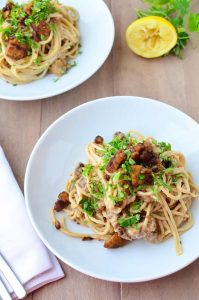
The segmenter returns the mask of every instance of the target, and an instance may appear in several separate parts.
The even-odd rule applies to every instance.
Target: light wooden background
[[[67,111],[80,104],[96,98],[115,95],[135,95],[158,99],[182,110],[199,122],[199,49],[194,49],[190,46],[186,51],[184,60],[173,57],[168,57],[152,60],[147,60],[137,57],[127,49],[124,37],[125,28],[134,19],[134,8],[141,7],[141,0],[105,0],[112,12],[116,27],[116,37],[113,50],[103,67],[89,80],[77,88],[60,96],[41,101],[25,102],[0,101],[0,143],[3,147],[9,160],[21,188],[23,188],[24,175],[27,162],[32,149],[41,134],[54,120]],[[44,287],[28,296],[27,300],[120,300],[153,300],[160,299],[164,300],[189,299],[194,300],[199,299],[199,259],[187,268],[175,274],[165,278],[145,283],[129,284],[112,283],[93,279],[74,270],[62,263],[66,275],[64,279]]]

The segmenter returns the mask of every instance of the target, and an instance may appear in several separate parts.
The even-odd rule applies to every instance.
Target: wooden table
[[[134,8],[141,7],[141,0],[105,0],[111,10],[115,21],[116,29],[116,37],[113,50],[105,64],[93,77],[83,84],[69,92],[56,97],[41,101],[23,102],[0,101],[0,143],[4,149],[18,181],[22,189],[27,161],[34,145],[44,130],[58,117],[79,104],[101,97],[116,95],[134,95],[158,99],[180,109],[199,122],[199,49],[192,49],[191,45],[185,52],[185,59],[181,60],[175,57],[168,57],[152,60],[146,60],[134,55],[126,46],[124,33],[126,27],[134,17]],[[27,300],[62,300],[121,300],[152,300],[161,299],[165,300],[188,299],[194,300],[199,298],[198,290],[199,286],[199,259],[185,269],[165,278],[145,283],[129,284],[112,283],[91,278],[76,271],[62,263],[66,275],[64,279],[46,286],[28,296]]]

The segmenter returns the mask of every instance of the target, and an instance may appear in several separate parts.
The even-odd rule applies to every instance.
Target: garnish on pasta
[[[78,55],[80,42],[80,33],[78,27],[79,14],[76,9],[61,4],[55,0],[33,0],[26,3],[20,4],[9,1],[0,11],[0,78],[1,78],[13,84],[24,84],[41,78],[45,76],[47,72],[53,73],[57,76],[61,76],[75,64],[70,62],[70,59],[73,59]]]
[[[182,254],[182,248],[180,234],[192,227],[193,221],[190,210],[193,199],[198,196],[198,190],[194,185],[190,174],[185,167],[185,159],[182,153],[173,151],[170,143],[159,142],[153,138],[146,138],[133,130],[126,134],[117,131],[111,141],[106,144],[101,136],[97,136],[94,141],[88,144],[86,150],[88,160],[86,164],[80,163],[76,168],[67,182],[64,192],[60,193],[54,207],[51,211],[51,219],[56,228],[68,235],[86,240],[94,239],[103,240],[105,248],[114,248],[122,246],[135,239],[144,239],[150,242],[161,242],[173,236],[175,241],[176,252],[178,255]],[[71,232],[64,223],[58,220],[57,215],[59,211],[64,211],[69,218],[79,224],[87,226],[93,230],[95,234],[88,234]]]

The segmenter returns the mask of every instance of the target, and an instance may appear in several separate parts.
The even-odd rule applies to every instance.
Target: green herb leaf
[[[199,32],[199,13],[190,13],[188,23],[189,30],[192,32]]]
[[[55,83],[61,79],[61,77],[57,77],[52,80],[55,82]]]
[[[89,164],[85,165],[85,167],[83,169],[82,174],[84,177],[88,177],[93,168],[94,167],[90,164]]]
[[[133,210],[134,211],[139,211],[143,203],[144,202],[140,200],[136,200],[131,206],[131,207]]]
[[[145,179],[145,175],[143,174],[139,174],[138,176],[138,180],[144,180]]]
[[[111,179],[113,180],[111,181],[115,181],[114,182],[119,180],[121,175],[121,172],[119,172],[115,173],[114,175],[112,175]]]
[[[158,185],[159,186],[165,187],[166,188],[170,191],[172,191],[172,187],[164,181],[163,182],[162,174],[157,175],[153,174],[152,174],[154,179],[154,183]]]
[[[70,68],[75,67],[77,66],[77,62],[75,61],[73,61],[70,65],[69,63],[70,67]]]
[[[118,219],[118,223],[120,226],[125,228],[126,227],[131,227],[133,224],[134,226],[138,224],[140,219],[140,215],[138,214],[125,218],[122,218]]]
[[[83,207],[84,212],[88,214],[90,216],[92,216],[96,210],[97,208],[98,210],[98,205],[96,199],[92,198],[92,199],[85,198],[81,200],[80,203]]]

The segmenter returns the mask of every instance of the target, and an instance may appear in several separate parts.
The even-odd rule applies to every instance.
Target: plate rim
[[[111,33],[111,38],[106,50],[106,55],[105,53],[104,58],[98,65],[96,69],[91,72],[84,78],[81,79],[74,84],[71,84],[71,87],[67,88],[61,88],[57,91],[53,92],[48,95],[47,93],[40,96],[13,96],[8,96],[2,95],[0,90],[0,100],[17,101],[22,101],[20,102],[29,101],[44,100],[60,95],[73,89],[79,86],[85,82],[95,74],[103,65],[106,61],[110,54],[113,47],[114,42],[115,38],[115,25],[114,21],[113,16],[107,4],[102,0],[94,0],[100,2],[102,2],[101,3],[109,16],[111,23],[110,31]],[[5,80],[1,79],[0,80],[4,81]],[[61,3],[62,0],[60,0]]]
[[[94,278],[111,282],[131,283],[144,282],[153,280],[165,277],[175,273],[183,269],[191,264],[199,258],[199,254],[188,262],[184,264],[180,267],[176,267],[174,270],[166,272],[162,275],[150,276],[141,279],[138,277],[134,277],[133,279],[127,278],[119,279],[113,276],[102,276],[91,271],[84,270],[84,269],[72,263],[66,259],[61,255],[52,247],[48,241],[42,234],[37,226],[31,213],[30,206],[29,208],[27,193],[28,195],[28,178],[31,167],[32,162],[34,158],[34,155],[45,137],[46,137],[53,127],[63,119],[69,115],[85,106],[92,105],[99,102],[104,102],[108,100],[115,101],[122,99],[140,100],[158,104],[158,105],[167,107],[174,110],[177,113],[187,118],[195,124],[199,128],[199,123],[191,117],[182,111],[171,105],[160,101],[160,100],[136,96],[130,96],[126,95],[124,96],[112,96],[95,99],[89,101],[77,106],[63,114],[50,124],[46,130],[42,134],[34,146],[28,161],[25,173],[24,184],[24,189],[25,203],[26,209],[32,225],[38,235],[46,247],[56,256],[62,261],[74,269],[82,273]]]

